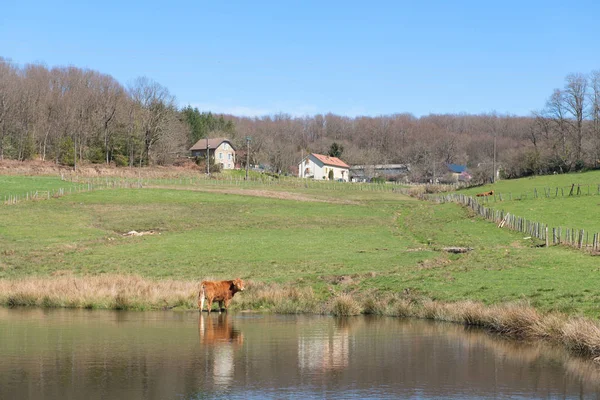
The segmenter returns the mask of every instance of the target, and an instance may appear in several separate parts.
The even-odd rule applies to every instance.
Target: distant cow
[[[212,307],[213,301],[218,301],[220,310],[227,309],[231,300],[236,293],[244,290],[244,282],[239,278],[234,280],[220,281],[202,281],[198,301],[198,305],[201,312],[203,310],[204,300],[207,299],[207,310],[210,314]]]
[[[482,193],[476,194],[476,197],[481,197],[490,196],[494,195],[494,191],[492,189],[491,191]]]

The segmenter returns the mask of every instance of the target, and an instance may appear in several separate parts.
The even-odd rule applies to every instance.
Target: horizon
[[[557,1],[537,1],[524,5],[511,1],[498,5],[482,5],[471,0],[451,5],[435,1],[420,5],[385,2],[373,6],[348,2],[329,2],[325,6],[313,1],[288,4],[267,1],[256,5],[234,2],[225,5],[185,3],[181,7],[159,8],[159,2],[120,4],[112,0],[99,4],[64,3],[62,8],[33,1],[9,4],[0,19],[0,55],[18,65],[41,64],[50,67],[73,66],[111,75],[125,87],[139,76],[145,76],[163,85],[175,96],[180,109],[189,105],[202,111],[251,118],[284,114],[299,117],[330,113],[350,118],[410,114],[417,118],[433,115],[477,115],[493,113],[524,118],[543,107],[555,88],[562,88],[569,73],[587,73],[600,68],[600,56],[595,43],[594,16],[600,12],[600,4],[584,0],[576,9]]]

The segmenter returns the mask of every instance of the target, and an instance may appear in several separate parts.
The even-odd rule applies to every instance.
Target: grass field
[[[491,190],[503,197],[501,202],[498,196],[482,199],[488,207],[500,210],[504,210],[518,216],[524,217],[530,220],[547,224],[551,227],[558,227],[582,229],[591,234],[600,232],[600,219],[595,216],[600,207],[600,170],[582,173],[551,175],[532,178],[526,178],[511,180],[500,180],[494,184],[461,190],[457,192],[467,195],[473,195]],[[580,190],[580,195],[569,196],[572,184],[576,184],[573,193],[577,194],[577,185],[581,185]],[[545,193],[549,193],[550,197],[546,197]],[[537,198],[534,191],[537,191]]]
[[[30,277],[136,275],[153,280],[171,279],[192,282],[208,277],[227,279],[239,276],[258,284],[292,286],[313,291],[317,299],[323,301],[340,294],[370,294],[374,297],[402,293],[424,297],[443,302],[474,300],[489,304],[524,300],[542,311],[554,311],[598,317],[600,313],[600,269],[596,257],[563,247],[536,248],[520,234],[501,229],[469,214],[467,210],[453,204],[438,205],[419,201],[388,191],[344,190],[339,186],[258,186],[183,184],[165,188],[119,189],[72,194],[59,198],[0,207],[0,280],[12,282]],[[450,254],[441,249],[446,246],[468,246],[475,250],[465,254]],[[158,234],[139,237],[126,237],[121,234],[131,230],[144,231],[154,230]],[[532,206],[544,204],[539,198]]]
[[[16,196],[14,195],[22,196],[29,192],[40,191],[47,191],[56,190],[62,188],[66,189],[77,186],[72,182],[64,181],[54,176],[32,176],[4,175],[0,175],[0,200],[4,200],[4,197],[9,195]]]

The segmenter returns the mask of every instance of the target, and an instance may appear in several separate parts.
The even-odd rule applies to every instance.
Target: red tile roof
[[[331,157],[327,155],[323,155],[314,153],[312,153],[312,155],[324,164],[338,167],[347,168],[351,168],[347,164],[338,158],[336,157]]]

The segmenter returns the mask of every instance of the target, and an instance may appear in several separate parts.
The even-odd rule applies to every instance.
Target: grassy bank
[[[283,285],[249,282],[247,290],[235,297],[231,310],[254,310],[281,313],[317,313],[344,316],[368,314],[399,317],[413,317],[458,323],[470,326],[475,326],[513,338],[529,340],[543,340],[561,345],[573,353],[591,357],[600,357],[600,323],[591,320],[558,313],[541,313],[533,307],[523,302],[487,306],[482,303],[468,300],[451,303],[445,303],[409,294],[377,294],[366,292],[337,294],[323,300],[310,288],[300,288],[294,285]],[[172,309],[192,309],[196,307],[198,281],[149,280],[134,276],[105,275],[85,278],[69,276],[49,278],[28,278],[17,280],[0,280],[0,304],[7,306],[63,307],[92,309],[103,308],[127,310]]]

